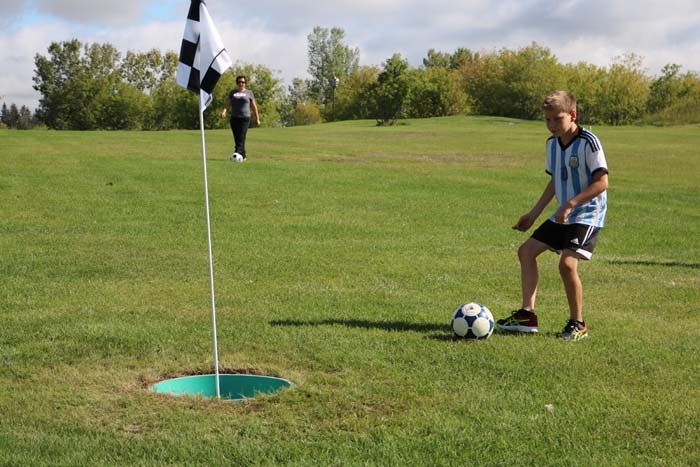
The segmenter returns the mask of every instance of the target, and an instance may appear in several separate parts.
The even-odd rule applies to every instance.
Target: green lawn
[[[108,132],[0,131],[0,465],[269,465],[404,466],[427,465],[683,466],[700,464],[700,292],[700,157],[700,127],[596,127],[610,165],[609,213],[593,261],[580,266],[590,338],[572,345],[554,338],[568,317],[555,254],[542,257],[539,300],[540,335],[531,336],[494,335],[484,342],[452,340],[448,324],[453,310],[464,301],[482,301],[499,318],[521,304],[516,248],[527,236],[509,228],[536,201],[545,185],[544,123],[495,118],[461,117],[410,121],[385,129],[367,121],[249,131],[248,163],[231,164],[232,139],[229,131],[207,131],[207,146],[221,369],[283,376],[296,384],[280,394],[239,403],[153,394],[150,384],[178,375],[213,372],[207,243],[199,132]]]

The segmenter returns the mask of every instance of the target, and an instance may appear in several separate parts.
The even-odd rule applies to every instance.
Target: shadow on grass
[[[373,329],[404,332],[408,331],[428,334],[428,338],[440,341],[471,341],[471,339],[465,339],[454,336],[451,331],[449,324],[412,323],[408,322],[384,321],[375,321],[356,319],[326,319],[322,320],[278,320],[270,321],[270,325],[275,326],[288,326],[293,327],[316,326],[328,326],[339,325],[352,328]],[[526,338],[533,335],[537,336],[556,337],[556,333],[526,333],[502,332],[495,329],[492,337],[497,336]]]
[[[607,261],[608,263],[616,265],[624,265],[647,266],[675,267],[680,267],[694,269],[700,269],[700,263],[685,262],[675,261],[662,261],[640,260],[630,260],[612,259]]]
[[[323,320],[310,321],[294,320],[281,320],[269,321],[272,326],[295,326],[297,327],[310,326],[341,325],[347,327],[369,329],[377,329],[389,331],[409,331],[425,333],[439,331],[449,331],[449,325],[443,325],[424,323],[417,323],[390,321],[373,321],[357,319],[327,319]]]

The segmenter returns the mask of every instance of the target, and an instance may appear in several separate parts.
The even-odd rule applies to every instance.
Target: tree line
[[[339,120],[372,119],[382,126],[403,118],[423,118],[464,114],[487,115],[529,119],[539,118],[542,98],[553,90],[568,89],[578,98],[580,120],[585,124],[621,125],[641,122],[657,124],[700,123],[700,75],[677,64],[667,64],[656,77],[645,74],[642,58],[632,53],[619,57],[608,68],[585,63],[561,64],[551,50],[536,43],[514,50],[506,49],[490,52],[475,52],[464,47],[448,53],[430,49],[419,67],[413,67],[399,54],[394,54],[379,66],[359,66],[360,51],[344,44],[344,29],[316,27],[308,36],[308,79],[295,78],[285,89],[277,72],[263,65],[237,63],[232,71],[224,75],[215,89],[212,110],[205,113],[206,128],[226,128],[228,123],[217,117],[229,90],[235,88],[235,75],[243,74],[249,77],[249,88],[255,93],[264,126],[292,126]],[[178,56],[172,51],[127,52],[125,57],[110,44],[85,44],[75,40],[51,43],[47,55],[35,55],[34,88],[42,95],[33,116],[29,109],[3,104],[0,125],[12,128],[28,128],[39,123],[54,129],[142,129],[146,130],[193,129],[198,127],[198,97],[175,84]]]

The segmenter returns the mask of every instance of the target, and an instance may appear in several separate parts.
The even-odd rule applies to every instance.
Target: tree
[[[34,89],[41,93],[38,112],[42,119],[50,128],[61,129],[93,129],[98,127],[98,108],[95,103],[106,98],[113,90],[115,85],[119,80],[118,72],[119,52],[110,44],[95,44],[83,46],[77,39],[60,43],[53,42],[48,49],[49,57],[36,54],[35,61]]]
[[[347,77],[355,71],[359,65],[359,49],[349,47],[343,43],[345,33],[343,29],[334,26],[330,31],[317,25],[311,34],[307,36],[309,64],[308,71],[312,78],[310,82],[310,88],[313,98],[320,104],[324,106],[332,100],[337,89],[337,82],[344,83]]]
[[[449,69],[457,70],[463,67],[467,64],[479,59],[479,54],[475,53],[468,49],[464,48],[458,48],[450,57],[449,62],[450,60]]]
[[[686,96],[693,93],[694,84],[697,84],[697,77],[694,77],[692,73],[681,74],[681,65],[675,64],[667,64],[662,70],[662,75],[651,82],[648,108],[651,113],[658,112],[673,105]]]
[[[602,113],[601,104],[597,101],[601,93],[600,89],[603,85],[604,70],[594,65],[584,62],[580,62],[576,64],[568,64],[564,66],[563,71],[566,83],[565,88],[573,94],[577,101],[577,122],[581,124],[598,124],[602,123]]]
[[[18,108],[16,104],[12,103],[9,109],[8,116],[6,121],[6,125],[10,128],[17,128],[19,124],[20,117],[20,113]]]
[[[405,100],[408,94],[409,87],[408,82],[408,62],[402,58],[400,54],[395,54],[385,62],[382,70],[379,74],[376,81],[370,88],[369,92],[371,101],[373,105],[372,113],[378,125],[389,125],[393,124],[394,120],[401,117]]]
[[[601,111],[601,116],[607,124],[620,125],[630,123],[642,117],[646,108],[649,95],[649,80],[643,73],[642,58],[634,54],[629,54],[616,58],[615,62],[603,76],[603,81],[598,99]]]
[[[96,100],[97,116],[96,123],[98,128],[110,130],[138,130],[147,128],[146,122],[150,122],[151,100],[145,94],[135,87],[127,83],[119,82],[114,85],[110,94],[106,95],[102,95]]]
[[[335,120],[344,120],[365,119],[372,118],[372,113],[373,105],[368,97],[371,92],[372,86],[376,83],[379,71],[378,67],[365,67],[363,66],[351,73],[338,87],[335,97]]]
[[[30,129],[34,127],[34,122],[31,110],[23,104],[19,110],[17,122],[15,128],[22,130]]]
[[[199,96],[177,85],[174,78],[160,82],[151,93],[150,97],[152,104],[152,111],[148,128],[157,130],[176,129],[195,129],[199,128]]]
[[[427,55],[423,60],[423,66],[426,68],[449,68],[450,66],[451,58],[450,54],[439,52],[432,48],[428,50]]]
[[[293,116],[293,122],[294,126],[310,125],[320,123],[322,119],[319,107],[314,101],[307,101],[305,102],[301,101],[297,103]]]
[[[0,124],[2,124],[4,128],[9,128],[11,119],[10,114],[9,108],[5,102],[3,102],[0,112]]]
[[[458,72],[449,69],[445,67],[430,67],[425,69],[411,70],[410,86],[406,108],[407,117],[420,118],[455,115],[465,112],[467,108],[467,99],[466,94],[462,88]]]
[[[13,103],[8,107],[6,103],[3,102],[0,112],[0,128],[8,128],[24,130],[33,128],[35,123],[35,122],[30,109],[24,105],[19,108]]]
[[[473,98],[476,112],[481,114],[505,116],[517,118],[532,119],[540,115],[542,99],[552,91],[563,88],[565,81],[563,69],[549,49],[532,42],[530,46],[514,51],[505,49],[496,54],[490,54],[482,57],[475,63],[462,70],[470,75],[465,76],[467,92]]]
[[[35,64],[34,89],[40,92],[42,96],[39,101],[39,115],[49,128],[62,129],[69,127],[66,117],[68,104],[66,90],[69,84],[80,71],[80,55],[81,43],[75,38],[74,40],[60,43],[52,42],[48,49],[49,57],[35,54]]]
[[[131,85],[140,91],[150,93],[164,77],[164,62],[166,59],[158,49],[152,49],[145,53],[141,53],[129,51],[121,63],[119,72],[123,81]]]
[[[300,104],[305,105],[313,102],[310,91],[310,81],[298,78],[294,78],[291,85],[288,86],[286,94],[282,97],[282,103],[280,107],[280,118],[282,126],[295,126],[297,120],[296,115]],[[319,119],[320,117],[320,109],[319,111]]]

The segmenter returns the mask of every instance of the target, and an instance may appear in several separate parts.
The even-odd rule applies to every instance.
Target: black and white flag
[[[211,95],[220,77],[233,64],[225,48],[218,32],[208,12],[205,2],[201,0],[192,0],[189,10],[181,47],[176,78],[177,84],[194,92],[200,92],[201,111],[203,111],[211,101]]]

